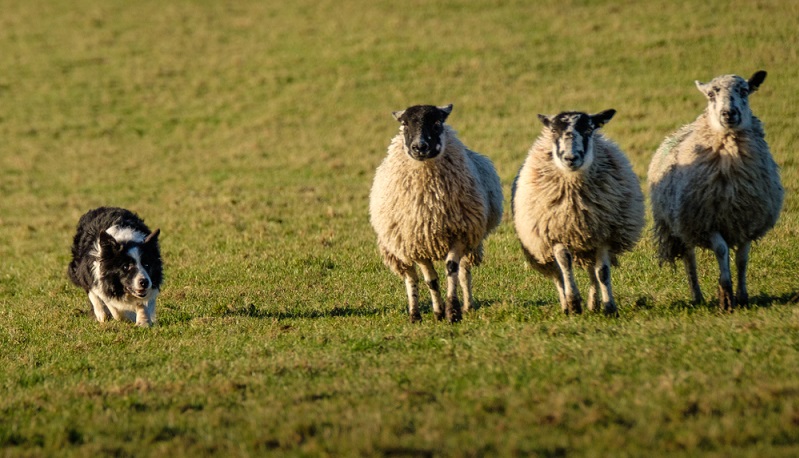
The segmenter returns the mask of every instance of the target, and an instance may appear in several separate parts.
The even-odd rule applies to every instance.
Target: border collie
[[[80,218],[72,247],[72,259],[68,268],[68,275],[72,282],[86,291],[98,321],[103,322],[112,317],[118,320],[134,321],[138,326],[151,326],[155,321],[155,306],[162,280],[162,264],[158,242],[159,230],[151,231],[135,213],[121,208],[101,207],[89,211]]]

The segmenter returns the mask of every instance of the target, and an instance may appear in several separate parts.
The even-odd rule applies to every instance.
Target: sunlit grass
[[[120,2],[9,1],[0,11],[0,389],[0,446],[4,455],[261,455],[384,455],[791,456],[799,453],[799,323],[796,255],[799,215],[795,150],[799,147],[796,21],[799,3],[773,0],[729,5],[725,2],[407,2]],[[389,113],[416,103],[455,104],[450,122],[466,145],[494,159],[508,198],[511,182],[540,127],[535,114],[568,110],[619,110],[603,131],[626,151],[643,183],[650,156],[666,134],[700,114],[705,100],[692,83],[726,73],[751,74],[762,68],[770,74],[750,104],[763,122],[786,189],[785,209],[776,228],[753,247],[749,275],[753,307],[727,315],[714,309],[717,269],[712,255],[700,253],[700,282],[710,305],[692,307],[682,271],[658,266],[648,237],[612,271],[620,317],[562,316],[553,284],[525,267],[509,218],[486,242],[486,262],[473,274],[479,307],[456,326],[435,322],[423,292],[423,324],[409,326],[403,284],[380,263],[366,208],[372,176],[398,126]],[[118,205],[137,211],[151,227],[159,227],[167,277],[158,307],[158,326],[145,331],[124,323],[94,323],[84,294],[67,282],[65,274],[74,227],[81,213],[98,205]]]

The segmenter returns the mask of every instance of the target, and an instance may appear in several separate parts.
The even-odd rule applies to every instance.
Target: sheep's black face
[[[539,115],[539,119],[549,131],[552,147],[553,160],[559,168],[571,172],[580,170],[589,167],[594,160],[593,139],[594,131],[610,120],[616,112],[611,109],[595,115],[590,115],[580,112],[564,112],[554,116]]]
[[[392,114],[401,124],[401,131],[403,135],[407,154],[413,159],[422,161],[434,158],[442,152],[446,145],[446,136],[444,130],[444,123],[452,109],[452,104],[444,107],[439,107],[427,105],[412,106],[404,110]]]
[[[748,96],[757,90],[766,77],[766,71],[758,71],[748,81],[737,75],[725,75],[717,77],[708,83],[695,82],[698,89],[705,95],[708,100],[707,110],[709,122],[713,128],[721,132],[747,129],[751,126],[752,116],[751,110],[748,104]]]

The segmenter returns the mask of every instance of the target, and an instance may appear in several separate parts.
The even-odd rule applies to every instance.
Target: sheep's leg
[[[563,278],[559,270],[554,277],[554,281],[557,291],[558,291],[559,301],[564,311],[567,311],[566,298],[564,288]]]
[[[746,283],[748,261],[751,244],[750,242],[746,242],[736,250],[736,259],[737,277],[738,281],[737,286],[736,301],[739,306],[744,306],[748,305],[749,301],[747,289],[747,281]]]
[[[582,313],[581,297],[574,278],[572,264],[573,258],[571,254],[565,246],[561,244],[556,244],[553,250],[556,262],[561,271],[563,288],[563,294],[561,304],[563,311],[568,314],[572,312],[577,314]]]
[[[404,273],[405,282],[409,305],[408,309],[411,323],[421,322],[422,318],[419,309],[418,276],[415,267],[411,266]]]
[[[471,262],[466,255],[461,260],[459,272],[459,280],[463,296],[463,311],[468,312],[474,308],[474,303],[472,293],[472,287]]]
[[[461,305],[458,299],[457,292],[457,287],[460,267],[459,262],[463,256],[464,247],[462,242],[457,242],[451,247],[446,259],[447,283],[447,296],[445,312],[447,319],[451,324],[461,320]]]
[[[729,251],[727,243],[719,233],[714,233],[711,237],[711,246],[716,256],[719,267],[719,305],[722,310],[731,310],[735,305],[735,298],[732,292],[732,284],[729,259]]]
[[[612,293],[611,278],[611,264],[610,255],[608,247],[602,247],[597,253],[592,280],[598,281],[602,300],[604,313],[608,315],[613,315],[617,313],[617,306]]]
[[[698,279],[696,259],[695,248],[693,247],[689,247],[683,257],[683,263],[688,277],[692,295],[693,304],[699,304],[704,302],[704,300],[699,283]]]
[[[419,262],[423,275],[431,295],[434,315],[438,320],[442,320],[444,317],[444,311],[443,302],[440,290],[439,279],[437,273],[431,260],[424,260]]]
[[[587,271],[590,281],[589,293],[588,298],[588,309],[593,312],[598,310],[600,302],[599,281],[594,271],[592,268],[588,268]]]

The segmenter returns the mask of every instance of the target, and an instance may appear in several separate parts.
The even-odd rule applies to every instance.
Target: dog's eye
[[[142,265],[145,269],[149,269],[150,265],[150,263],[146,262],[145,261]]]
[[[131,264],[128,264],[123,267],[124,272],[129,272],[135,267]]]

